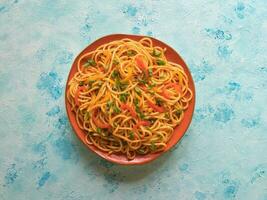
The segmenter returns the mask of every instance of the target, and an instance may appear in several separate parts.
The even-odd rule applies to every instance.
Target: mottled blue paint
[[[130,5],[126,6],[123,10],[123,14],[124,12],[127,16],[131,17],[134,17],[136,14],[138,10],[137,9],[137,8],[132,5]]]
[[[14,183],[18,176],[18,174],[16,168],[16,164],[11,164],[11,165],[7,170],[4,178],[5,180],[5,186],[6,186],[10,185]]]
[[[227,186],[224,191],[224,197],[228,199],[231,198],[235,198],[237,191],[237,187],[234,185],[229,185],[231,186]]]
[[[140,32],[140,28],[138,27],[133,27],[132,29],[132,33],[135,34],[139,34]]]
[[[209,36],[215,39],[222,40],[231,40],[232,38],[231,32],[230,34],[229,32],[218,29],[212,29],[208,28],[206,29],[205,29]]]
[[[48,116],[53,116],[57,115],[60,111],[60,110],[59,106],[56,106],[54,107],[46,113]]]
[[[26,127],[24,128],[28,128],[30,127],[35,123],[36,119],[36,113],[35,113],[30,109],[32,108],[24,105],[18,105],[17,108],[17,110],[20,115],[21,123]]]
[[[34,162],[33,163],[33,169],[39,169],[37,170],[41,169],[44,169],[45,165],[46,167],[47,161],[47,157],[46,157],[44,158],[43,158]]]
[[[242,119],[241,122],[242,125],[247,128],[253,128],[259,126],[260,120],[260,118],[258,117],[256,118],[250,118]]]
[[[42,73],[40,76],[40,78],[37,84],[37,88],[40,90],[46,91],[52,98],[56,100],[60,98],[62,94],[63,90],[63,88],[61,84],[61,79],[56,72],[52,71],[48,72],[50,73]]]
[[[73,55],[74,54],[70,52],[65,50],[66,51],[62,51],[59,53],[58,54],[56,58],[57,63],[62,64],[68,64],[72,61]]]
[[[232,81],[231,80],[228,84],[228,87],[227,88],[230,92],[240,90],[241,87],[239,83]]]
[[[234,10],[235,10],[235,12],[238,18],[243,19],[244,18],[244,14],[245,6],[243,2],[238,2]]]
[[[267,170],[266,164],[264,165],[265,164],[261,164],[259,165],[254,169],[253,170],[253,174],[250,181],[252,183],[250,184],[254,184],[258,179],[264,178],[267,178],[266,172]]]
[[[0,12],[4,11],[5,7],[6,6],[1,5],[0,8]]]
[[[179,166],[180,171],[184,172],[188,170],[189,165],[186,163],[184,163]]]
[[[153,36],[153,32],[152,31],[148,31],[147,34],[149,36]]]
[[[46,146],[43,142],[39,142],[41,143],[34,144],[32,149],[33,149],[34,152],[39,154],[43,156],[44,155],[46,154]]]
[[[211,115],[214,111],[214,108],[210,105],[206,105],[208,106],[198,106],[200,107],[196,109],[195,112],[194,119],[198,122],[199,122],[204,119]]]
[[[196,200],[205,200],[206,198],[206,197],[205,193],[197,191],[194,193],[194,195]]]
[[[100,159],[99,161],[99,165],[107,169],[109,169],[113,167],[114,165],[114,164],[103,159]]]
[[[221,58],[228,59],[232,53],[232,51],[229,47],[228,45],[222,45],[224,46],[219,46],[217,51],[217,55]]]
[[[67,116],[66,115],[62,115],[60,116],[59,116],[58,120],[55,122],[54,127],[60,130],[62,130],[67,126],[68,120]]]
[[[49,171],[48,171],[44,173],[43,173],[39,180],[38,181],[38,188],[39,188],[45,185],[46,181],[47,182],[51,175]]]
[[[216,121],[225,123],[231,120],[234,116],[234,112],[232,108],[228,105],[223,103],[223,104],[218,105],[216,108],[214,115],[214,120]]]
[[[209,74],[211,74],[214,68],[214,66],[210,64],[205,60],[202,60],[201,64],[199,65],[194,65],[196,64],[189,65],[192,67],[190,68],[193,75],[194,81],[197,82],[204,80]]]
[[[64,138],[60,138],[58,139],[53,143],[53,147],[55,151],[55,153],[59,155],[63,160],[67,160],[71,159],[74,154],[75,149],[74,147],[68,139]]]
[[[121,179],[119,176],[119,174],[114,172],[110,172],[112,173],[108,173],[104,174],[105,184],[104,183],[104,188],[106,188],[107,189],[109,193],[114,193],[119,187],[119,182]]]

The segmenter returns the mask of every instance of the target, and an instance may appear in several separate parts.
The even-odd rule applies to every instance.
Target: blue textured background
[[[259,0],[236,1],[194,0],[166,1],[160,0],[148,1],[79,1],[73,0],[65,1],[1,0],[0,9],[0,199],[60,199],[64,200],[103,199],[180,199],[192,200],[221,199],[267,200],[267,61],[267,1]],[[151,35],[173,46],[182,56],[188,64],[195,80],[197,95],[196,109],[192,123],[184,138],[173,150],[151,164],[135,167],[118,166],[104,161],[87,150],[77,139],[70,127],[64,108],[64,89],[67,75],[75,56],[89,43],[102,36],[110,33],[129,33]]]

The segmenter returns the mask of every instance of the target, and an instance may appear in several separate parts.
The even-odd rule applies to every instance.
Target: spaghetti
[[[76,119],[78,126],[86,132],[86,142],[110,154],[115,153],[122,153],[126,155],[128,159],[134,159],[137,154],[143,155],[164,150],[173,133],[174,129],[181,121],[193,95],[188,85],[188,78],[181,66],[166,59],[165,54],[166,49],[156,46],[154,46],[150,38],[145,37],[138,41],[135,41],[127,38],[110,42],[100,46],[95,50],[84,54],[79,57],[77,65],[78,70],[68,84],[67,98],[72,107],[72,111],[76,113]]]

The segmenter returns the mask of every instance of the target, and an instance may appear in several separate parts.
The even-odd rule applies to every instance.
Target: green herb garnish
[[[147,80],[143,79],[138,79],[138,81],[142,84],[146,84],[147,82]]]
[[[96,62],[92,59],[88,59],[87,62],[82,66],[86,67],[91,66],[96,66]]]
[[[139,87],[137,85],[134,89],[137,94],[140,95],[141,95],[141,91]]]
[[[127,53],[128,56],[132,56],[136,55],[136,52],[132,50],[128,50]]]
[[[119,72],[116,70],[114,70],[111,75],[112,78],[114,79],[119,77]]]
[[[161,53],[161,52],[155,49],[153,49],[152,56],[156,57],[160,57]]]
[[[175,112],[176,115],[180,115],[182,113],[182,109],[177,109]]]
[[[115,60],[113,60],[113,64],[116,65],[120,64],[119,63],[119,61]]]
[[[117,114],[118,114],[122,111],[115,105],[113,105],[113,111]]]
[[[88,112],[86,112],[84,116],[84,120],[87,121],[90,117],[90,113]]]
[[[134,134],[131,130],[131,132],[129,132],[129,139],[133,140],[134,138]]]
[[[139,116],[142,120],[145,119],[145,115],[141,112],[138,113]]]
[[[84,81],[80,81],[79,84],[79,86],[83,86],[84,85]]]
[[[149,91],[150,90],[157,85],[155,84],[151,84],[149,85],[148,86]]]
[[[151,68],[148,69],[149,73],[149,76],[152,76],[153,74],[153,69]]]
[[[125,102],[127,101],[127,96],[128,98],[129,94],[125,93],[122,94],[121,93],[119,97],[120,101]]]
[[[106,110],[109,111],[113,105],[113,102],[112,101],[108,101],[106,104]]]
[[[90,87],[91,88],[93,83],[96,82],[94,80],[90,80],[88,83],[88,87]]]
[[[99,133],[99,135],[102,131],[102,129],[98,127],[96,129],[97,133]]]
[[[118,90],[125,90],[127,88],[128,84],[126,83],[122,83],[119,78],[116,78],[115,82],[115,86],[117,89]]]
[[[155,151],[157,148],[154,142],[152,140],[151,145],[150,147],[152,151]]]
[[[161,106],[162,106],[163,102],[161,99],[157,98],[154,100],[156,101],[156,105]]]
[[[145,154],[145,150],[143,149],[138,149],[138,151],[137,149],[138,153],[143,154]]]
[[[133,101],[135,106],[138,107],[139,103],[138,99],[136,97]]]
[[[161,60],[156,60],[157,65],[165,65],[166,64],[165,61]]]

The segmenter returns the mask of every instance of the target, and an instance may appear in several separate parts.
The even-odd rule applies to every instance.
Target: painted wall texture
[[[103,1],[49,0],[36,1],[32,0],[1,0],[0,5],[0,200],[35,199],[83,200],[88,199],[174,199],[197,200],[216,199],[267,200],[267,54],[267,0],[234,0],[222,1],[218,0],[140,1],[107,0]],[[100,37],[112,33],[127,33],[151,35],[173,46],[187,62],[195,80],[197,96],[196,109],[192,123],[184,138],[173,150],[151,164],[135,167],[129,167],[114,165],[99,158],[85,148],[72,132],[65,112],[64,101],[64,91],[66,79],[73,60],[80,51],[91,42]]]

